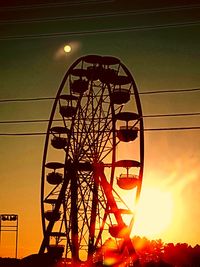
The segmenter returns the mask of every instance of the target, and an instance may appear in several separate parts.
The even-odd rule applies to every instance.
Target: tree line
[[[163,243],[162,239],[154,240],[149,240],[144,237],[135,236],[132,240],[140,261],[141,266],[149,267],[153,266],[186,267],[200,267],[200,245],[192,246],[185,243],[179,243],[175,244],[171,243]]]
[[[171,243],[165,243],[160,239],[154,240],[150,240],[145,237],[134,236],[132,240],[134,246],[139,259],[139,267],[200,267],[200,245],[192,246],[185,243],[179,243],[175,244]],[[21,267],[23,260],[18,259],[6,258],[0,258],[0,267],[13,267],[17,266]],[[36,267],[32,259],[26,267],[30,266]],[[105,266],[104,264],[100,266]],[[29,257],[31,258],[31,254]],[[27,261],[25,265],[27,265]],[[59,264],[55,265],[58,266]],[[47,265],[50,266],[52,265]],[[24,263],[23,266],[24,267]]]

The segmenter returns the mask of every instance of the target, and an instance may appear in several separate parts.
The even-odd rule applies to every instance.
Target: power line
[[[200,112],[195,112],[191,113],[181,113],[163,114],[154,114],[144,115],[143,118],[154,118],[171,117],[183,117],[196,116],[200,116]],[[32,123],[45,123],[50,121],[47,119],[34,119],[32,120],[10,120],[0,121],[0,124],[15,124]],[[59,122],[64,121],[61,119],[55,119],[52,121],[57,122],[55,121]]]
[[[0,124],[19,124],[23,123],[21,124],[26,123],[45,123],[50,121],[47,119],[35,119],[33,120],[14,120],[0,121]],[[56,121],[64,121],[61,119],[54,119],[53,121],[55,122]]]
[[[37,136],[46,135],[46,133],[44,132],[27,132],[25,133],[0,133],[0,136]]]
[[[171,127],[155,128],[147,128],[143,130],[145,131],[174,131],[189,130],[200,130],[200,126],[190,126],[192,127],[188,126],[190,127]]]
[[[37,98],[23,98],[7,99],[2,99],[1,98],[0,103],[11,102],[22,102],[37,101],[42,101],[51,100],[55,100],[55,97],[39,97]]]
[[[193,113],[180,113],[164,114],[157,114],[143,115],[143,118],[153,118],[168,117],[178,117],[193,116],[199,116],[200,114],[200,112],[195,112]]]
[[[92,0],[88,1],[79,1],[73,2],[75,1],[62,2],[50,3],[46,3],[31,5],[32,4],[24,5],[6,6],[1,6],[1,10],[13,10],[28,9],[47,8],[51,8],[67,6],[74,6],[82,4],[99,4],[112,3],[116,1],[112,0],[99,0],[97,1]],[[188,5],[176,5],[172,6],[155,8],[151,8],[137,9],[136,12],[138,11],[140,12],[144,12],[147,10],[157,11],[168,10],[186,9],[190,9],[199,8],[199,4],[190,4]]]
[[[160,94],[165,93],[163,94],[170,93],[179,93],[192,92],[196,92],[200,91],[200,88],[187,88],[185,89],[179,89],[165,90],[147,91],[143,92],[139,92],[139,95],[157,94]],[[0,99],[0,103],[15,102],[21,102],[38,101],[55,100],[55,97],[39,97],[35,98],[22,98],[4,99]]]
[[[180,6],[161,8],[148,9],[130,10],[118,12],[103,13],[99,14],[100,13],[92,14],[86,14],[74,16],[66,16],[52,17],[48,17],[32,19],[22,19],[12,20],[14,19],[8,20],[2,20],[1,19],[0,24],[5,24],[22,23],[38,23],[42,22],[63,21],[75,20],[88,19],[104,18],[113,17],[123,16],[136,15],[146,15],[150,14],[167,12],[172,11],[176,11],[180,12],[182,10],[188,10],[200,8],[200,5],[193,5],[189,6]]]
[[[189,130],[200,130],[200,126],[195,126],[193,127],[176,127],[172,128],[174,127],[158,128],[150,128],[144,129],[145,132],[154,131],[172,131]],[[25,133],[0,133],[0,136],[42,136],[47,134],[44,132],[27,132]]]
[[[160,131],[175,131],[196,130],[200,130],[200,126],[191,126],[187,127],[171,127],[155,128],[148,128],[144,129],[144,132],[149,132],[153,131],[151,132]],[[25,132],[23,133],[0,133],[0,136],[37,136],[46,135],[46,133],[44,132]]]
[[[80,31],[63,32],[45,33],[38,34],[20,35],[16,36],[12,35],[3,37],[0,38],[1,41],[8,40],[17,40],[28,39],[49,38],[63,37],[70,36],[81,36],[98,34],[117,33],[123,33],[132,31],[142,31],[151,30],[164,29],[182,27],[195,26],[200,25],[200,21],[198,20],[196,21],[192,21],[176,23],[163,24],[140,26],[129,27],[119,28],[103,29]]]
[[[188,89],[180,89],[168,90],[164,90],[150,91],[142,92],[138,93],[141,95],[154,94],[170,93],[174,93],[189,92],[195,92],[200,91],[200,88],[190,88]]]
[[[7,6],[1,6],[1,10],[13,10],[30,9],[36,9],[47,8],[51,8],[67,6],[72,6],[92,4],[100,4],[114,2],[114,0],[105,0],[97,1],[92,0],[88,1],[72,1],[64,2],[50,3],[32,4],[23,5]]]

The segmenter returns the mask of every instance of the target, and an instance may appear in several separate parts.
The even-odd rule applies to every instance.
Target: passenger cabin
[[[101,62],[102,68],[100,73],[100,77],[99,78],[102,83],[109,84],[114,84],[114,81],[115,83],[117,77],[117,73],[119,69],[119,62],[120,63],[119,59],[109,56],[105,56],[101,58]],[[113,65],[115,65],[115,68],[112,68]],[[118,66],[116,66],[117,64]]]
[[[71,91],[76,94],[82,94],[86,91],[88,90],[88,80],[87,80],[80,78],[79,79],[71,81],[70,86]]]
[[[91,163],[88,161],[84,162],[81,162],[77,163],[77,170],[80,171],[88,172],[89,171],[93,171],[93,167],[92,163]]]
[[[135,125],[139,119],[139,115],[135,113],[127,112],[121,112],[117,114],[116,115],[116,121],[122,121],[126,124],[124,126],[120,126],[118,130],[117,128],[117,136],[120,141],[124,142],[128,142],[133,141],[137,138],[139,129],[135,126]],[[134,123],[131,127],[130,122],[131,121],[135,122]]]
[[[56,213],[54,210],[49,210],[45,212],[45,219],[49,221],[58,221],[60,219],[61,213],[59,212]]]
[[[99,79],[101,70],[101,67],[99,66],[93,65],[95,66],[91,66],[87,67],[87,72],[86,76],[88,80],[90,80],[94,81]]]
[[[116,78],[117,74],[116,70],[109,68],[102,68],[100,72],[100,74],[99,78],[101,82],[107,84],[111,84],[109,83],[113,84]]]
[[[63,179],[63,175],[60,173],[54,171],[50,173],[47,175],[47,182],[52,185],[57,185],[61,183]]]
[[[122,167],[126,169],[126,173],[121,174],[118,178],[117,176],[117,184],[120,188],[125,190],[129,190],[133,189],[138,186],[139,179],[138,175],[132,174],[129,173],[130,170],[128,170],[132,167],[138,168],[140,165],[141,164],[137,161],[131,160],[119,160],[121,161],[117,161],[115,164],[116,167]]]
[[[61,116],[68,118],[73,117],[76,113],[77,103],[78,97],[77,97],[73,95],[61,95],[59,98],[60,112]]]
[[[122,225],[114,224],[110,226],[109,227],[109,232],[112,237],[117,238],[122,238],[126,237],[129,233],[130,231],[128,227],[129,226],[124,225],[126,224]]]
[[[87,69],[79,68],[75,69],[72,69],[69,74],[70,74],[70,89],[72,93],[79,94],[79,95],[84,93],[84,92],[88,90],[88,80],[86,79],[87,75]],[[73,78],[71,77],[74,76]],[[77,78],[74,78],[75,77]]]
[[[58,185],[62,182],[63,178],[63,175],[60,173],[56,172],[57,168],[58,169],[64,168],[64,164],[63,163],[55,162],[49,162],[44,166],[50,169],[53,169],[53,172],[48,173],[46,179],[47,177],[47,182],[52,185]]]
[[[117,76],[116,76],[113,82],[114,87],[112,92],[111,93],[111,102],[115,104],[123,104],[127,103],[130,99],[130,92],[131,82],[132,82],[130,77],[129,76],[119,75]]]
[[[138,176],[127,173],[128,174],[121,174],[117,179],[117,185],[122,189],[126,190],[130,190],[134,188],[138,185]]]
[[[48,248],[48,254],[50,255],[55,259],[63,258],[62,257],[62,253],[63,255],[65,247],[64,245],[60,245],[56,244],[57,245],[49,245]]]
[[[117,136],[119,140],[123,142],[127,142],[134,141],[138,136],[138,129],[137,127],[125,126],[121,126],[117,132]]]
[[[64,149],[67,145],[67,141],[68,141],[67,137],[69,133],[69,130],[68,129],[64,127],[56,126],[57,127],[52,127],[50,130],[50,131],[53,136],[53,138],[51,140],[51,144],[54,148],[59,149]]]
[[[85,57],[84,60],[87,63],[92,64],[92,66],[88,66],[87,69],[86,76],[88,80],[90,80],[94,81],[99,79],[101,68],[101,58],[103,57],[96,55],[89,55]]]

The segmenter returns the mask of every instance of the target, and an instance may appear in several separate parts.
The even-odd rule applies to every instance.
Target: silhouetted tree
[[[200,245],[197,245],[194,247],[189,246],[187,243],[180,243],[174,244],[172,243],[164,244],[161,239],[155,240],[149,240],[144,237],[135,236],[132,240],[136,251],[138,255],[140,264],[137,266],[144,267],[200,267]],[[36,255],[31,255],[21,260],[14,259],[10,258],[0,258],[0,267],[34,267],[38,266],[47,267],[55,267],[63,266],[63,264],[59,264],[59,260],[58,262],[48,254],[40,255],[34,254]],[[101,261],[93,265],[93,267],[102,266],[107,266]],[[115,250],[112,251],[114,258]],[[117,257],[121,256],[117,254]],[[116,266],[118,267],[118,262]]]
[[[151,240],[151,241],[144,237],[135,236],[132,240],[134,244],[135,248],[140,260],[142,267],[149,267],[153,266],[158,267],[164,266],[181,267],[200,267],[200,246],[196,245],[194,248],[190,246],[186,243],[180,243],[174,244],[172,243],[164,244],[161,239],[155,240]]]

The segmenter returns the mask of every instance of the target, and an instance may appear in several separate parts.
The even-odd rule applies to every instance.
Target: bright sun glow
[[[65,45],[64,47],[64,51],[67,53],[69,53],[71,50],[71,46],[69,45]]]
[[[145,237],[154,239],[160,237],[159,235],[165,231],[169,227],[172,222],[173,202],[172,196],[170,193],[157,188],[149,188],[147,189],[143,188],[140,200],[137,211],[135,224],[134,231],[134,235],[147,236]]]

